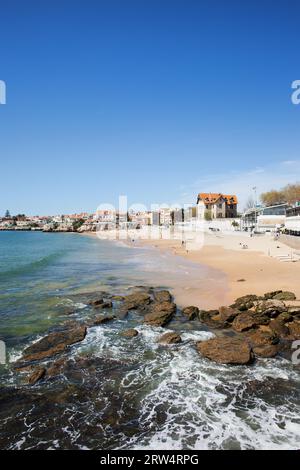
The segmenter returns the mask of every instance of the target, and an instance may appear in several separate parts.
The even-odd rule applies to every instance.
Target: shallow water
[[[291,363],[283,359],[261,360],[249,367],[233,367],[217,365],[201,357],[195,349],[195,342],[207,339],[213,335],[197,321],[185,322],[179,313],[167,328],[180,331],[184,343],[166,347],[158,344],[157,339],[166,329],[142,325],[141,315],[132,311],[126,319],[90,328],[84,341],[70,348],[63,373],[31,387],[21,383],[25,374],[14,374],[9,367],[1,367],[0,414],[0,448],[19,449],[167,449],[243,449],[250,448],[292,449],[299,448],[300,436],[300,419],[299,372]],[[189,280],[206,287],[207,278],[213,273],[172,257],[172,272],[168,256],[157,257],[148,249],[137,249],[72,234],[0,233],[0,337],[6,341],[11,363],[18,358],[25,346],[36,340],[52,328],[70,319],[84,321],[94,314],[81,292],[104,290],[110,293],[127,293],[131,286],[141,285],[170,287],[178,284],[178,279],[183,287],[188,287]],[[134,326],[140,333],[135,339],[121,337],[120,331]],[[70,316],[66,315],[64,308],[75,307],[76,313]],[[113,310],[118,311],[119,306],[116,302]]]

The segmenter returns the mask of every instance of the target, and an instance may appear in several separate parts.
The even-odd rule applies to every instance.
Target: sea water
[[[91,309],[84,300],[85,293],[98,291],[124,295],[139,286],[170,288],[174,293],[179,287],[186,289],[202,286],[204,294],[210,291],[211,283],[221,289],[226,280],[216,272],[167,254],[141,247],[131,248],[119,243],[100,240],[75,234],[50,234],[23,232],[1,232],[0,237],[0,338],[6,342],[9,364],[0,368],[0,449],[260,449],[299,449],[300,425],[299,369],[286,359],[261,359],[251,366],[232,366],[218,365],[200,356],[194,344],[214,336],[199,321],[185,322],[177,318],[165,328],[151,327],[143,324],[141,316],[132,311],[127,318],[102,325],[90,327],[84,341],[72,346],[66,357],[66,366],[61,374],[30,387],[12,369],[13,364],[21,355],[24,348],[71,318],[76,321],[83,321],[91,315]],[[183,343],[171,346],[161,346],[156,341],[162,333],[171,330],[180,332]],[[135,327],[140,334],[131,340],[119,334],[130,327]],[[76,312],[70,316],[65,313],[70,307]]]

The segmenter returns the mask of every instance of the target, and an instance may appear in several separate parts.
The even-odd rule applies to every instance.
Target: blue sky
[[[295,1],[246,1],[141,0],[31,1],[1,0],[0,79],[7,83],[7,105],[0,105],[0,150],[1,166],[0,215],[6,210],[33,214],[64,213],[85,210],[92,211],[103,202],[116,203],[119,194],[127,194],[129,203],[166,203],[195,202],[196,194],[201,191],[238,193],[242,206],[255,184],[260,191],[300,180],[300,107],[291,103],[291,82],[299,79],[300,5]]]

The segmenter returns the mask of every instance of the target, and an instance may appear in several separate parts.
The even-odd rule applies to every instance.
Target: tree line
[[[262,193],[260,197],[261,201],[264,205],[269,206],[283,203],[294,204],[298,201],[300,201],[300,183],[293,184],[288,184],[281,189],[277,190],[273,189],[267,192]]]

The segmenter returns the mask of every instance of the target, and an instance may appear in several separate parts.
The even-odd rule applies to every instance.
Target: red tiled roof
[[[208,204],[214,204],[221,198],[225,199],[226,203],[229,204],[237,204],[238,202],[236,195],[225,195],[221,193],[198,193],[197,203],[201,200],[204,202]]]

